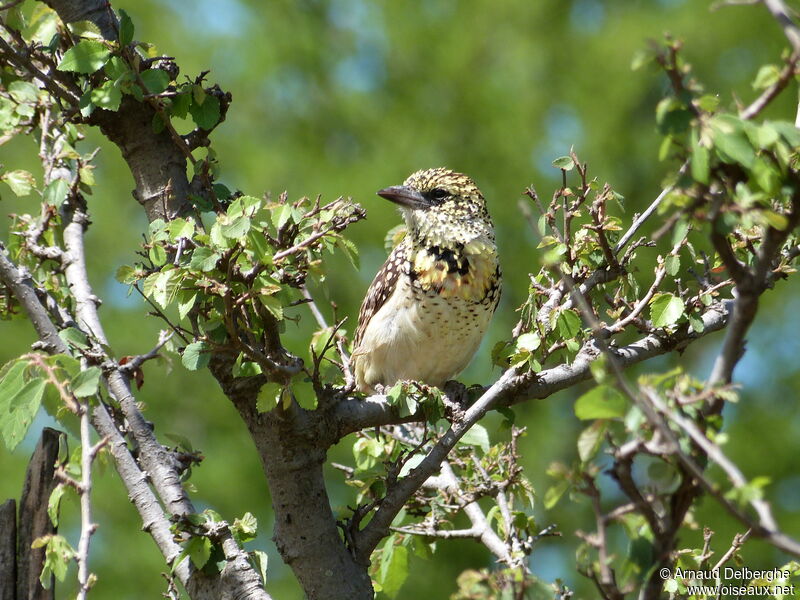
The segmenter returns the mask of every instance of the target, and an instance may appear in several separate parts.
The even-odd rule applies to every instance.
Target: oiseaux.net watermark
[[[686,594],[705,595],[712,595],[717,597],[740,596],[758,596],[781,595],[795,597],[795,585],[786,583],[792,574],[789,569],[755,570],[745,567],[728,567],[704,570],[700,569],[693,570],[677,568],[673,570],[665,567],[659,571],[668,588],[680,583],[684,586]]]

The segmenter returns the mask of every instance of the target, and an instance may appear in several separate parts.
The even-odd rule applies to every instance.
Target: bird
[[[482,193],[470,177],[443,167],[413,172],[401,185],[378,190],[378,195],[398,205],[406,225],[406,234],[394,248],[370,285],[360,309],[353,347],[352,362],[356,389],[366,394],[381,392],[404,379],[439,388],[465,368],[476,352],[499,302],[501,283],[501,273],[493,224]]]

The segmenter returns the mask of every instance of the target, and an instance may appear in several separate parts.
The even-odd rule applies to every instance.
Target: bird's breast
[[[495,246],[478,240],[469,243],[452,246],[429,246],[416,249],[411,256],[409,274],[414,286],[435,294],[442,298],[458,298],[473,302],[479,302],[487,296],[498,283],[499,271]]]

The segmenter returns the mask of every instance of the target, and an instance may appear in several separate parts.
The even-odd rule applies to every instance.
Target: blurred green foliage
[[[684,55],[709,90],[718,91],[723,105],[755,97],[751,84],[761,63],[776,62],[785,43],[779,28],[761,7],[729,7],[709,13],[709,2],[685,0],[506,0],[501,3],[450,0],[398,2],[358,0],[200,1],[192,3],[119,0],[113,4],[131,14],[138,38],[155,44],[160,53],[176,57],[183,74],[192,78],[205,69],[234,99],[226,121],[212,134],[224,184],[252,195],[288,190],[291,196],[351,196],[368,208],[369,219],[347,231],[362,254],[358,273],[340,256],[318,294],[336,304],[336,314],[354,319],[365,288],[385,256],[383,237],[400,218],[374,191],[402,181],[413,169],[444,165],[470,174],[483,190],[496,223],[505,279],[503,300],[481,353],[461,379],[488,383],[498,373],[487,356],[493,343],[506,336],[527,293],[526,273],[538,267],[535,235],[523,223],[516,204],[531,182],[547,198],[558,179],[550,161],[574,148],[593,173],[623,195],[629,216],[641,209],[659,192],[661,179],[674,165],[659,163],[654,110],[668,83],[656,70],[630,71],[635,55],[666,31],[686,41]],[[205,370],[193,373],[167,362],[145,366],[145,384],[138,396],[160,432],[186,436],[207,458],[192,476],[198,510],[212,506],[229,520],[251,510],[261,524],[259,545],[271,554],[268,588],[277,599],[301,598],[299,589],[265,533],[271,529],[270,495],[246,429]],[[784,335],[798,329],[796,282],[766,294],[747,354],[736,374],[744,384],[741,402],[726,411],[727,451],[747,475],[768,475],[777,518],[789,535],[800,532],[800,481],[796,459],[799,439],[797,338]],[[99,144],[96,192],[89,201],[94,225],[86,237],[92,284],[105,303],[101,313],[112,345],[120,355],[146,352],[156,343],[159,320],[143,317],[148,308],[113,278],[118,266],[131,263],[147,225],[142,210],[129,194],[134,184],[115,147],[94,133],[82,151]],[[140,524],[111,467],[96,483],[94,498],[99,529],[93,546],[92,569],[100,578],[91,595],[95,600],[155,597],[165,589],[163,562]],[[526,472],[541,497],[550,482],[545,469],[554,460],[570,463],[578,455],[573,441],[582,426],[571,410],[578,388],[543,402],[533,401],[516,410],[530,432],[521,442]],[[566,536],[544,540],[531,556],[534,572],[549,580],[560,576],[583,597],[595,595],[592,586],[574,571],[575,529],[592,527],[586,504],[563,502],[551,511],[537,510],[540,524],[557,523]],[[461,570],[487,566],[488,554],[472,541],[443,542],[434,561],[411,558],[411,574],[399,597],[448,597]],[[27,458],[36,440],[33,432],[13,455],[0,449],[0,499],[19,495]],[[8,169],[29,169],[40,179],[34,143],[22,137],[0,147],[0,162]],[[723,553],[738,527],[709,501],[703,502],[697,521],[717,531],[716,550]],[[28,323],[2,323],[1,363],[23,352],[34,339]],[[771,569],[786,562],[773,549],[753,540],[744,547],[745,565]],[[293,309],[303,320],[287,326],[287,347],[304,356],[312,325],[304,308]],[[700,377],[707,375],[714,336],[703,347],[691,348],[680,360]],[[329,472],[333,508],[343,510],[353,499],[338,473]],[[795,110],[790,95],[769,108],[764,117],[789,118]],[[29,210],[30,198],[17,199],[1,190],[5,213]],[[66,500],[62,533],[76,534],[75,505]],[[674,356],[643,367],[644,371],[666,368]],[[614,482],[605,480],[603,494],[614,500]],[[330,453],[350,459],[347,442]],[[486,424],[491,435],[500,420],[489,417]],[[702,531],[684,545],[699,545]]]

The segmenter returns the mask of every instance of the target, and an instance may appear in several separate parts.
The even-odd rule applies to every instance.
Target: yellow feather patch
[[[474,242],[465,247],[459,258],[460,264],[466,263],[467,267],[465,275],[458,271],[450,272],[447,261],[439,260],[426,249],[419,249],[414,256],[412,267],[419,285],[426,290],[434,289],[441,298],[459,297],[469,301],[480,301],[491,287],[497,264],[495,252],[484,243]]]

